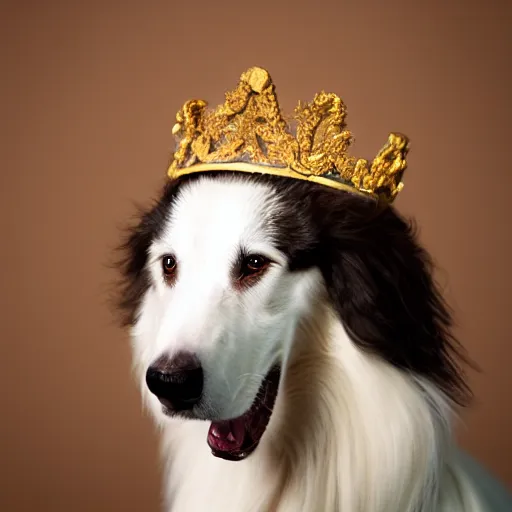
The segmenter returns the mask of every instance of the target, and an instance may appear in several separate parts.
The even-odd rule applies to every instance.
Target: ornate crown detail
[[[257,172],[310,181],[335,188],[391,202],[403,187],[401,179],[406,166],[406,157],[408,150],[408,138],[398,133],[390,133],[387,142],[372,162],[350,156],[348,151],[353,139],[351,132],[345,129],[346,107],[336,94],[319,92],[311,103],[298,105],[295,112],[296,131],[294,136],[280,110],[272,80],[266,70],[255,67],[243,73],[236,89],[226,93],[225,103],[212,110],[206,110],[207,103],[201,100],[188,100],[177,114],[173,134],[179,137],[179,144],[168,172],[170,179],[197,172],[220,170],[229,170],[241,172]]]

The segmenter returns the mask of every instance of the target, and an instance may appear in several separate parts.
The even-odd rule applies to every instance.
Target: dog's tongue
[[[212,422],[208,434],[208,440],[210,447],[222,452],[232,452],[241,450],[243,444],[246,436],[246,431],[244,418],[242,417],[233,420]]]

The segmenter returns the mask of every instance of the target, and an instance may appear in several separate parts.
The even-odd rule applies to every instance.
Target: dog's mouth
[[[236,418],[223,421],[213,421],[208,432],[207,441],[213,455],[220,458],[231,461],[240,461],[249,456],[257,447],[265,431],[270,420],[277,395],[280,378],[280,368],[274,367],[269,373],[262,383],[255,400],[247,412]]]

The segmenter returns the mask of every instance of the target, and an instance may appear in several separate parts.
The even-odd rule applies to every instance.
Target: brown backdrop
[[[321,88],[339,92],[349,106],[349,126],[358,137],[357,154],[373,156],[391,130],[403,131],[413,139],[406,189],[396,204],[402,212],[416,216],[424,242],[440,265],[440,280],[457,315],[459,336],[484,373],[470,376],[477,400],[463,416],[465,426],[459,429],[462,444],[511,485],[510,459],[512,446],[510,312],[512,230],[509,226],[512,177],[510,158],[512,3],[504,1],[349,1],[341,0],[241,2],[237,0],[144,2],[125,1],[39,2],[2,2],[2,117],[0,193],[1,223],[1,407],[0,511],[158,511],[160,486],[156,439],[149,420],[141,411],[138,392],[131,377],[129,347],[125,336],[114,324],[104,301],[111,274],[105,265],[118,236],[117,227],[133,212],[131,200],[147,201],[162,183],[169,157],[174,114],[184,100],[197,96],[220,102],[224,89],[235,84],[241,71],[252,65],[264,65],[273,73],[284,108],[291,110],[298,99],[309,99]]]

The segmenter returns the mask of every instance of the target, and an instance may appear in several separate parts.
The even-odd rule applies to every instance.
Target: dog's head
[[[379,209],[373,202],[321,186],[277,177],[214,173],[204,176],[192,176],[169,183],[158,203],[142,216],[123,247],[126,252],[123,269],[125,279],[119,303],[131,328],[136,362],[144,393],[156,417],[177,416],[212,421],[207,441],[215,455],[232,460],[244,459],[257,445],[266,428],[278,390],[280,375],[285,369],[298,323],[311,312],[311,304],[321,296],[327,297],[354,340],[396,366],[432,380],[455,399],[465,392],[451,355],[454,348],[448,333],[450,317],[431,279],[428,257],[417,245],[410,227],[391,208]]]

